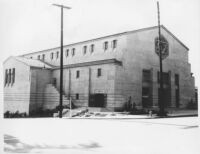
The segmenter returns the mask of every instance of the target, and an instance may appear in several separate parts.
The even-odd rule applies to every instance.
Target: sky
[[[0,53],[1,51],[0,59],[1,63],[0,70],[1,75],[0,76],[1,86],[3,81],[3,74],[2,69],[3,61],[10,56],[14,56],[56,47],[60,45],[60,9],[52,5],[54,3],[66,5],[73,8],[70,10],[64,10],[64,44],[90,39],[106,35],[153,26],[157,26],[157,11],[156,0],[0,0]],[[200,87],[200,74],[199,70],[200,62],[200,0],[160,0],[161,23],[178,38],[189,48],[189,61],[191,64],[191,68],[196,80],[196,86]]]

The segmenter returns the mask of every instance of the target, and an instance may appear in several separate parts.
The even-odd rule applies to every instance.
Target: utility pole
[[[161,43],[161,38],[160,23],[160,15],[159,6],[159,2],[157,2],[158,19],[158,45],[159,55],[160,71],[160,85],[159,100],[159,111],[158,115],[161,116],[166,116],[164,109],[163,93],[163,77],[162,62],[162,54],[163,54],[161,50],[161,46],[160,41]]]
[[[60,90],[59,105],[59,118],[62,118],[63,102],[63,8],[67,9],[71,9],[70,7],[62,5],[57,4],[53,4],[53,5],[61,8],[61,40],[60,55]]]

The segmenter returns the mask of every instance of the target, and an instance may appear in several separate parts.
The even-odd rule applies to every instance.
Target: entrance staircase
[[[59,92],[53,84],[47,84],[45,88],[44,105],[43,107],[46,109],[55,109],[57,105],[58,106],[59,104],[59,100],[60,94]],[[63,94],[63,106],[69,106],[70,102],[69,104],[69,100],[68,97]]]

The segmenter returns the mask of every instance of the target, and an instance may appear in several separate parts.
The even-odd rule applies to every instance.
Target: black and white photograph
[[[45,154],[165,154],[200,154],[200,138],[198,101],[200,81],[200,0],[195,0],[0,0],[0,74],[1,97],[0,106],[0,154],[17,154],[21,153],[34,154],[38,153]]]

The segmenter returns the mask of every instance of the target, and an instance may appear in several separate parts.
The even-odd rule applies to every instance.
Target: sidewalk
[[[71,116],[73,117],[67,116],[66,116],[62,118],[82,119],[144,119],[161,118],[155,114],[152,114],[152,116],[148,115],[150,114],[133,115],[132,115],[127,112],[88,112],[78,116]],[[185,117],[198,116],[198,111],[196,110],[172,110],[168,111],[167,117],[163,117],[166,118],[181,117]],[[69,116],[69,113],[68,114]]]

